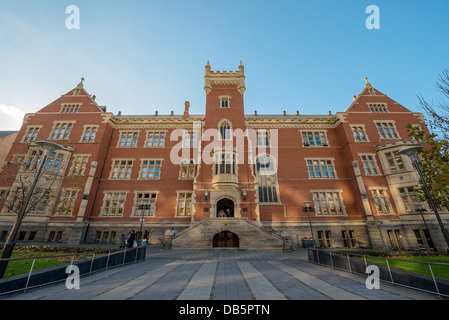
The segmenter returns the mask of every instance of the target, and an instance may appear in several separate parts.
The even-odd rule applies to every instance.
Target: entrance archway
[[[227,198],[223,198],[225,199],[222,199],[217,202],[216,211],[216,216],[219,217],[234,217],[234,201],[231,200]]]
[[[221,232],[216,234],[213,238],[213,247],[216,248],[222,248],[226,247],[231,248],[238,248],[239,246],[239,237],[235,234],[229,231],[223,231]]]

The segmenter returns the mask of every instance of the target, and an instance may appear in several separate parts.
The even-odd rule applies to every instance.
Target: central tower
[[[203,160],[195,182],[195,197],[196,201],[195,220],[201,220],[207,217],[246,217],[252,221],[256,220],[255,210],[252,210],[249,199],[254,197],[253,175],[251,174],[246,151],[248,147],[248,142],[246,136],[246,126],[243,97],[245,90],[245,82],[244,67],[241,61],[237,71],[212,71],[208,60],[205,67],[204,88],[206,95],[206,110],[203,130],[202,153],[212,159],[211,163],[205,163]]]

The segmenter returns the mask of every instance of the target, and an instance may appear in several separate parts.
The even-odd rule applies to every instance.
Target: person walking
[[[122,234],[121,239],[121,244],[119,248],[125,248],[127,240],[124,234]]]
[[[129,235],[128,238],[128,248],[132,248],[134,246],[135,238],[135,234],[134,230],[132,230]]]

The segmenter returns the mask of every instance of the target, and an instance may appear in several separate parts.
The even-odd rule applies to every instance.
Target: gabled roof
[[[76,102],[68,100],[71,99],[76,100],[85,99],[87,98],[89,102],[88,105],[93,105],[94,109],[89,110],[92,112],[98,111],[102,113],[106,112],[106,108],[98,105],[95,100],[95,96],[88,93],[85,89],[83,83],[85,78],[81,78],[81,80],[76,87],[72,89],[48,105],[38,111],[39,112],[59,112],[60,107],[60,103],[71,102]],[[74,97],[78,97],[75,99],[73,99]],[[87,108],[84,105],[83,108]]]
[[[401,105],[377,89],[372,86],[367,77],[365,77],[365,86],[359,95],[353,95],[353,102],[346,108],[344,112],[369,112],[368,105],[370,103],[387,103],[389,112],[412,112]]]

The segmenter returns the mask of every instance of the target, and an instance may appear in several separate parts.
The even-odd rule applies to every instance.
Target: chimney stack
[[[184,117],[189,117],[189,113],[190,103],[189,101],[185,101],[185,106]]]

